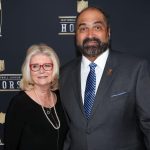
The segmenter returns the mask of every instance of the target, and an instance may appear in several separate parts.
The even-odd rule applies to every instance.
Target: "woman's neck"
[[[56,101],[55,98],[54,94],[49,88],[45,89],[38,88],[34,88],[33,91],[35,95],[36,99],[37,99],[39,104],[45,107],[53,107]]]

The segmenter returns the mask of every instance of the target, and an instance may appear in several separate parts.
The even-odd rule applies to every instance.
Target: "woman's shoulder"
[[[17,107],[24,106],[26,102],[27,97],[28,98],[25,92],[23,91],[21,91],[19,92],[11,98],[9,105],[11,107]]]
[[[10,114],[16,114],[21,113],[23,108],[24,108],[24,104],[23,103],[24,100],[23,96],[24,98],[24,93],[25,92],[21,91],[19,92],[11,98],[11,99],[8,106],[7,111],[7,115]]]
[[[25,99],[26,97],[26,95],[24,91],[19,91],[17,94],[12,97],[11,101],[20,101]]]

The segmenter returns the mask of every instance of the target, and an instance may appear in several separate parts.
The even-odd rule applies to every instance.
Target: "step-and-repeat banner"
[[[20,0],[0,0],[0,150],[3,149],[4,144],[3,137],[3,131],[5,123],[5,116],[8,105],[11,99],[19,90],[19,82],[21,78],[21,66],[23,61],[25,57],[26,51],[29,46],[33,44],[45,43],[52,47],[57,53],[60,59],[61,65],[66,63],[77,56],[77,52],[74,45],[74,32],[76,15],[84,8],[88,6],[95,6],[100,7],[106,11],[110,15],[111,31],[111,44],[113,49],[120,51],[124,51],[147,59],[150,61],[150,37],[149,39],[150,31],[150,8],[150,1],[148,0],[88,0]]]

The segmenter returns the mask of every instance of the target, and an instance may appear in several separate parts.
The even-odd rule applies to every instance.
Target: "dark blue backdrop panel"
[[[53,1],[47,0],[9,0],[5,1],[2,1],[2,35],[0,38],[0,60],[5,60],[5,70],[1,72],[0,81],[0,150],[3,149],[3,130],[4,126],[3,119],[7,110],[8,105],[12,96],[16,94],[17,86],[17,82],[16,78],[19,79],[19,75],[21,72],[21,65],[25,57],[26,50],[30,45],[38,43],[45,43],[55,49],[60,59],[61,65],[65,64],[72,59],[76,57],[76,52],[74,44],[74,35],[73,29],[75,17],[77,14],[77,0],[57,0]],[[119,51],[123,51],[148,59],[150,62],[150,37],[149,39],[150,31],[150,8],[150,0],[112,0],[114,1],[106,0],[88,0],[88,6],[94,6],[101,7],[108,13],[110,17],[111,27],[111,40],[112,48]]]

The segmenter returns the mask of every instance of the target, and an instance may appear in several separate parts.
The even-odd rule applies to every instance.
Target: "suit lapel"
[[[99,86],[97,90],[95,101],[92,109],[91,118],[89,121],[93,119],[92,118],[95,112],[97,107],[102,107],[103,103],[105,99],[104,97],[108,90],[115,76],[117,68],[116,60],[117,58],[114,53],[110,51],[110,53],[107,60],[101,80]],[[77,62],[75,67],[71,74],[72,87],[74,92],[75,99],[76,99],[84,118],[84,112],[82,99],[81,92],[81,80],[80,82],[81,76],[80,78],[81,70],[81,57]]]
[[[97,108],[98,107],[102,107],[103,103],[105,99],[104,97],[111,84],[114,77],[115,77],[116,71],[116,66],[117,68],[116,62],[115,64],[117,58],[114,57],[113,52],[110,52],[110,53],[107,60],[103,73],[99,86],[97,90],[95,101],[92,109],[91,118],[92,120],[92,117],[94,114]]]
[[[81,93],[81,76],[80,78],[81,74],[80,76],[81,72],[81,58],[77,63],[76,68],[75,66],[74,71],[72,71],[71,79],[72,81],[72,87],[76,98],[74,99],[76,99],[79,106],[81,110],[81,111],[83,114],[84,115],[83,105]]]

